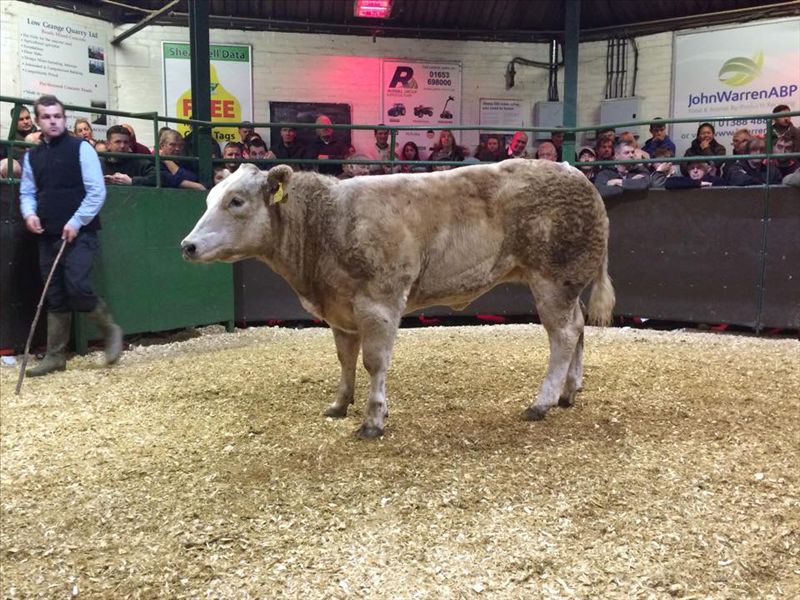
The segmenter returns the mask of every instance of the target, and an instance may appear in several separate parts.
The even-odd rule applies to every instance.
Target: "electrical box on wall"
[[[641,110],[641,99],[637,97],[630,97],[626,98],[601,100],[600,107],[600,124],[610,124],[634,121],[642,119]],[[630,127],[626,130],[632,131],[636,136],[641,136],[643,129],[640,127]]]
[[[533,116],[533,127],[544,127],[554,129],[563,125],[563,103],[559,102],[543,101],[534,103]],[[535,132],[533,137],[538,140],[550,138],[550,131],[545,132]]]

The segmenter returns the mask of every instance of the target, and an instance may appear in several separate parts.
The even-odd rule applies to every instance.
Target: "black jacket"
[[[766,180],[766,166],[753,167],[748,160],[741,159],[731,164],[726,170],[728,184],[732,186],[745,186],[771,184],[781,184],[781,178],[780,172],[775,166],[771,167],[769,181]]]
[[[44,141],[30,150],[29,160],[37,190],[37,212],[42,226],[47,234],[61,235],[64,226],[78,209],[86,195],[80,161],[80,145],[88,142],[65,133],[49,142]],[[96,216],[88,225],[83,226],[82,230],[98,230],[100,225],[99,220]]]

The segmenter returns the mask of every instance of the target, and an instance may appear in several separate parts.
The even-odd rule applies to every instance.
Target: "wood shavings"
[[[572,409],[553,409],[542,423],[522,422],[518,415],[533,399],[546,367],[547,341],[541,326],[518,325],[401,330],[387,384],[391,414],[384,439],[368,442],[356,439],[367,389],[366,373],[359,365],[356,404],[344,421],[321,416],[337,389],[339,371],[330,331],[259,328],[227,333],[216,327],[164,344],[135,346],[114,369],[102,368],[100,354],[71,358],[66,372],[27,381],[21,397],[13,394],[17,370],[0,367],[0,543],[3,597],[336,598],[656,598],[799,597],[800,576],[800,354],[797,341],[699,333],[587,328],[584,389]]]

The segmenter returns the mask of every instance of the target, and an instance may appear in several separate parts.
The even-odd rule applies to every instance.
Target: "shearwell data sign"
[[[406,142],[411,141],[417,144],[421,158],[426,159],[431,148],[439,139],[438,130],[461,123],[461,65],[457,63],[425,62],[394,60],[383,60],[382,65],[382,122],[388,125],[427,125],[429,130],[400,132],[397,137],[398,148],[402,148]],[[456,140],[460,140],[460,131],[453,130]]]
[[[228,45],[210,45],[211,115],[212,122],[240,122],[246,120],[252,121],[252,54],[250,46]],[[166,116],[181,118],[191,118],[192,112],[190,59],[190,47],[189,43],[162,42],[164,89],[164,107]],[[214,128],[213,135],[218,142],[239,141],[238,128]],[[189,130],[187,126],[177,126],[178,130],[184,134]]]
[[[674,59],[673,116],[677,118],[695,118],[699,123],[674,124],[672,136],[680,156],[689,147],[696,134],[698,124],[704,121],[714,121],[717,140],[731,152],[730,140],[734,131],[745,127],[754,133],[763,134],[765,130],[763,122],[742,119],[720,120],[713,117],[734,117],[738,115],[771,113],[773,108],[781,104],[789,105],[793,111],[800,109],[800,18],[718,29],[698,30],[676,33],[674,40]]]
[[[107,41],[101,32],[92,28],[58,20],[27,17],[20,21],[19,34],[20,78],[20,90],[23,97],[35,98],[45,94],[53,94],[67,104],[106,108],[108,102]],[[104,137],[105,115],[81,113],[70,110],[68,126],[71,130],[75,118],[88,117],[94,124],[96,138]]]

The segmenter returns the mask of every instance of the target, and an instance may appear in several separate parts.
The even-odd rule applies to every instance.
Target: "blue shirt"
[[[662,147],[666,147],[672,152],[672,156],[675,156],[676,151],[676,147],[672,140],[667,135],[664,140],[657,142],[652,138],[648,139],[641,149],[648,153],[651,158],[655,158],[656,149],[657,150]]]
[[[106,189],[99,157],[89,143],[81,143],[79,158],[83,182],[86,194],[78,209],[67,223],[77,231],[84,225],[88,225],[100,211],[106,198]],[[21,212],[24,219],[37,213],[37,188],[29,161],[29,157],[26,152],[23,162],[23,169],[20,187],[20,198]]]

